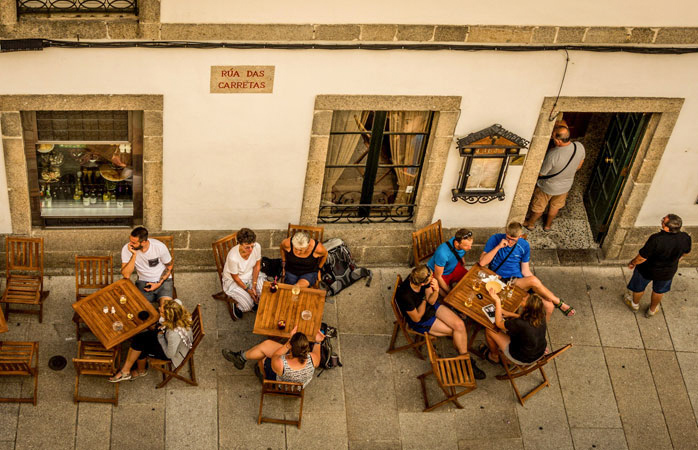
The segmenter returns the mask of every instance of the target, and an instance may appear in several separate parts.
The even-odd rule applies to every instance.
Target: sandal
[[[534,231],[535,227],[535,224],[530,226],[528,226],[524,224],[522,224],[524,228],[525,228],[529,231]]]
[[[496,361],[490,358],[491,353],[488,347],[484,345],[481,345],[478,350],[483,356],[483,359],[487,360],[490,363],[494,365],[500,365],[502,361]]]
[[[576,314],[576,310],[570,305],[565,303],[565,302],[560,299],[560,301],[556,306],[555,304],[555,308],[559,309],[565,316],[570,317],[574,316]],[[567,305],[568,309],[563,311],[562,306],[563,304]]]
[[[148,370],[146,370],[142,372],[135,371],[135,376],[132,371],[131,375],[131,379],[135,379],[141,377],[147,376],[148,372]]]
[[[127,381],[132,379],[131,373],[125,374],[120,371],[117,375],[108,379],[109,382],[116,383],[123,381]]]

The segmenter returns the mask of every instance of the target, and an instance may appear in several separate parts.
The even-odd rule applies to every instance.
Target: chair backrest
[[[236,240],[237,232],[232,234],[224,237],[212,243],[212,247],[217,270],[219,279],[220,280],[222,275],[228,253],[237,243],[237,238]]]
[[[83,290],[99,290],[113,283],[113,255],[92,257],[75,255],[75,272],[76,294],[76,301],[87,295]]]
[[[44,249],[43,242],[43,238],[20,238],[6,236],[6,275],[9,276],[12,271],[31,272],[35,272],[43,278]]]
[[[425,340],[429,359],[432,365],[432,369],[438,383],[445,387],[453,387],[457,386],[470,387],[476,386],[476,384],[469,354],[460,355],[456,357],[446,358],[442,358],[437,355],[430,338],[425,332],[426,339]]]
[[[32,373],[31,366],[33,355],[37,345],[35,342],[0,342],[0,375],[27,375]]]
[[[188,358],[191,353],[192,354],[203,338],[205,333],[202,320],[201,311],[201,306],[199,303],[192,313],[192,330],[193,338],[192,347],[187,355]]]
[[[404,329],[406,326],[406,322],[404,316],[397,303],[397,291],[399,287],[403,281],[400,275],[397,275],[395,285],[393,291],[391,302],[391,306],[393,310],[396,319],[400,326]]]
[[[264,394],[270,393],[276,395],[299,396],[304,388],[302,383],[280,381],[264,380],[262,388]]]
[[[416,266],[423,260],[433,255],[436,250],[443,242],[443,236],[441,220],[440,220],[412,233],[413,259],[413,264]]]
[[[288,227],[287,236],[289,238],[293,236],[293,234],[299,231],[303,231],[307,233],[309,237],[321,243],[323,242],[324,232],[324,227],[309,226],[295,225],[289,223]]]

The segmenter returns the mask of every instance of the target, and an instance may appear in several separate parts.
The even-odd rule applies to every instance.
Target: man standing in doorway
[[[649,318],[656,314],[664,293],[670,290],[673,277],[678,269],[678,262],[686,254],[690,252],[691,246],[691,237],[686,233],[680,231],[682,224],[682,219],[674,214],[669,214],[661,220],[661,231],[650,236],[645,244],[639,251],[638,255],[629,262],[628,267],[635,270],[627,287],[630,292],[625,294],[624,301],[633,312],[638,312],[640,301],[648,284],[652,281],[652,288],[651,303],[644,315]]]
[[[522,224],[529,231],[533,230],[537,221],[542,215],[549,203],[549,210],[543,227],[543,231],[550,231],[552,223],[559,211],[565,204],[568,193],[573,183],[575,174],[582,166],[585,158],[585,149],[581,143],[571,141],[569,129],[564,123],[555,127],[552,138],[555,146],[547,152],[543,162],[530,205],[528,219]]]

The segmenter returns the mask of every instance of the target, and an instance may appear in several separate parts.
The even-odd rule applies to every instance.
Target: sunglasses
[[[432,277],[432,273],[431,269],[427,267],[428,269],[427,276],[426,274],[425,278],[420,281],[419,280],[419,284],[423,284],[428,281]]]

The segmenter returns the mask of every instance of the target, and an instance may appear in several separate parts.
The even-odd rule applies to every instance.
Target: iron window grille
[[[355,111],[365,118],[365,122],[360,124],[361,131],[331,131],[330,139],[337,136],[360,135],[367,150],[351,164],[326,164],[322,199],[317,220],[322,223],[363,223],[396,222],[411,222],[413,218],[418,186],[434,115],[431,111],[409,113],[381,111]],[[356,171],[362,175],[361,189],[333,190],[333,186],[328,186],[327,172],[334,169]],[[390,126],[391,116],[395,117],[400,114],[421,114],[424,125],[419,132],[393,131]],[[395,164],[390,155],[391,139],[398,140],[402,137],[413,145],[414,156],[411,164]],[[388,177],[398,177],[398,171],[402,171],[402,177],[408,171],[411,182],[406,186],[401,186],[398,180],[396,188],[387,192],[379,190],[378,185]]]
[[[105,13],[138,14],[138,7],[137,0],[17,0],[17,10],[18,14],[55,13]]]
[[[527,148],[530,142],[503,128],[498,123],[489,127],[461,138],[457,142],[459,153],[463,160],[457,186],[452,191],[452,201],[456,202],[459,198],[469,204],[480,203],[487,203],[495,199],[503,201],[505,197],[503,186],[509,164],[512,157],[519,155],[521,148]]]

